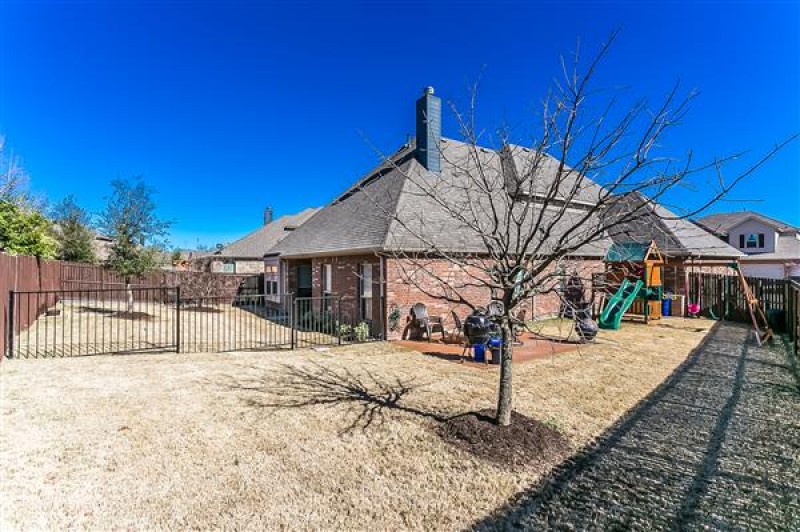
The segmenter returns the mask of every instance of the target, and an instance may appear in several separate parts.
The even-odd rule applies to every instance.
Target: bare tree
[[[19,162],[18,158],[7,150],[4,136],[0,136],[0,200],[5,200],[16,199],[21,193],[21,189],[24,185],[27,177],[24,170]]]
[[[414,198],[385,213],[390,218],[389,255],[398,266],[400,278],[429,297],[473,308],[487,305],[486,294],[503,303],[499,321],[504,339],[497,407],[497,423],[508,426],[512,409],[512,331],[518,306],[533,295],[555,291],[565,273],[580,275],[578,259],[594,246],[607,247],[610,239],[642,223],[653,224],[655,216],[665,222],[691,218],[727,195],[743,179],[754,172],[796,135],[774,147],[755,163],[729,177],[723,175],[722,168],[741,154],[735,154],[696,164],[690,152],[680,158],[662,155],[661,140],[682,121],[695,94],[680,95],[677,85],[653,108],[644,99],[626,106],[617,91],[596,91],[591,83],[617,35],[616,31],[587,64],[576,53],[570,62],[562,60],[563,72],[544,101],[534,141],[525,147],[512,143],[507,129],[499,131],[492,150],[480,146],[490,140],[476,127],[476,87],[466,113],[451,105],[464,142],[443,141],[438,143],[442,172],[429,171],[403,157],[386,157],[386,164],[405,178],[404,192]],[[677,188],[693,188],[694,205],[685,205],[676,213],[653,207],[666,202]],[[386,204],[380,197],[373,197],[377,209]]]

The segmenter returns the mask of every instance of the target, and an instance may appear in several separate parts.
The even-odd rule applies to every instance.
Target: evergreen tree
[[[57,249],[56,242],[52,235],[52,226],[50,221],[39,211],[27,205],[6,199],[0,199],[0,250],[13,254],[31,255],[44,258],[55,258]]]
[[[112,192],[105,209],[101,214],[99,229],[113,239],[109,257],[106,262],[109,267],[123,276],[128,287],[128,308],[131,312],[133,305],[133,296],[129,286],[134,278],[141,277],[159,266],[159,250],[170,224],[157,216],[152,190],[144,184],[140,178],[134,181],[126,180],[112,180]]]
[[[91,220],[87,212],[76,203],[74,196],[70,195],[65,198],[52,209],[52,217],[57,226],[55,234],[59,247],[59,258],[69,261],[93,263],[97,260],[94,248],[94,234],[90,227]]]

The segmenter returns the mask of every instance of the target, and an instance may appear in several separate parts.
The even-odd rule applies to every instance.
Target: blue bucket
[[[672,299],[670,298],[666,298],[662,300],[662,316],[666,317],[671,316],[671,309]]]
[[[485,344],[473,344],[474,362],[485,362],[486,348]]]

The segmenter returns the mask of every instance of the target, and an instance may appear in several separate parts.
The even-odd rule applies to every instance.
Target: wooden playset
[[[605,274],[607,286],[619,287],[606,304],[601,313],[599,324],[601,328],[618,329],[623,316],[627,318],[642,319],[645,323],[662,318],[663,280],[663,272],[664,258],[654,240],[648,244],[634,243],[616,243],[612,245],[605,257]]]

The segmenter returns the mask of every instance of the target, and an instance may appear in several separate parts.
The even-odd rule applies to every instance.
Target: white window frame
[[[324,295],[332,295],[332,263],[326,263],[322,265],[322,290]]]

